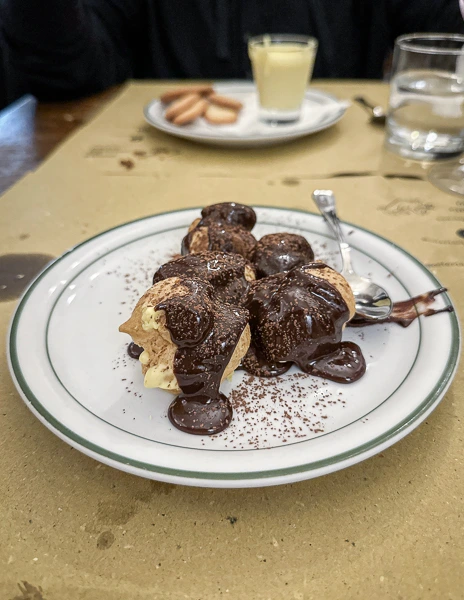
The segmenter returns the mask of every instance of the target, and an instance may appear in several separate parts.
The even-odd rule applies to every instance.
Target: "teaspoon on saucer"
[[[371,116],[369,121],[373,124],[380,125],[385,125],[386,119],[386,115],[384,109],[380,106],[371,104],[368,100],[361,96],[354,97],[354,99],[357,103],[364,107]]]

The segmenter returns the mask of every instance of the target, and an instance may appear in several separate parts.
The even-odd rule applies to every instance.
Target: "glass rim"
[[[460,55],[464,54],[464,48],[445,48],[438,46],[422,46],[418,45],[421,40],[428,41],[449,41],[462,42],[464,47],[464,34],[430,33],[415,33],[413,34],[404,34],[395,39],[395,47],[412,52],[423,54],[456,55]]]
[[[297,34],[261,34],[261,35],[250,37],[248,40],[248,46],[256,46],[263,45],[265,39],[269,40],[271,44],[288,43],[296,43],[313,48],[317,48],[318,44],[318,41],[315,37]]]

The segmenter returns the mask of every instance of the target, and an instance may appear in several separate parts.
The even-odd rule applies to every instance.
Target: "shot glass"
[[[464,151],[464,35],[452,34],[428,34],[405,34],[396,40],[393,61],[393,75],[391,83],[389,109],[387,119],[385,144],[388,149],[406,158],[418,160],[432,160],[456,156]]]
[[[300,117],[304,95],[311,78],[318,45],[316,38],[301,35],[281,34],[268,34],[251,38],[248,43],[248,51],[252,67],[254,80],[258,91],[260,111],[260,119],[265,122],[274,125],[291,123],[297,121]]]

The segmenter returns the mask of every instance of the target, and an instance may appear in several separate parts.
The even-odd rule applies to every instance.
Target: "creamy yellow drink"
[[[260,106],[265,117],[268,116],[270,120],[274,120],[273,115],[277,121],[292,121],[298,118],[305,91],[311,77],[317,48],[317,41],[312,38],[305,38],[301,36],[282,36],[263,36],[250,40],[249,47],[249,55],[258,92]]]

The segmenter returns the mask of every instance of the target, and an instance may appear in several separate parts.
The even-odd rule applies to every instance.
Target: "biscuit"
[[[166,92],[160,97],[160,101],[166,104],[178,99],[188,94],[195,93],[204,96],[213,93],[213,88],[209,85],[196,85],[192,86],[187,86],[175,88]]]
[[[194,105],[174,118],[173,123],[180,126],[185,124],[190,123],[196,119],[204,114],[208,106],[207,100],[201,97]]]
[[[239,101],[225,96],[213,93],[208,96],[208,100],[213,104],[226,108],[233,109],[231,110],[239,111],[243,108],[243,104]]]
[[[201,99],[200,95],[196,93],[190,93],[173,102],[167,109],[165,114],[165,118],[170,121],[174,120],[178,116],[190,108]]]
[[[231,124],[236,122],[238,117],[238,112],[235,110],[216,105],[217,104],[210,104],[207,109],[204,115],[205,119],[210,123],[215,125],[226,124]]]

